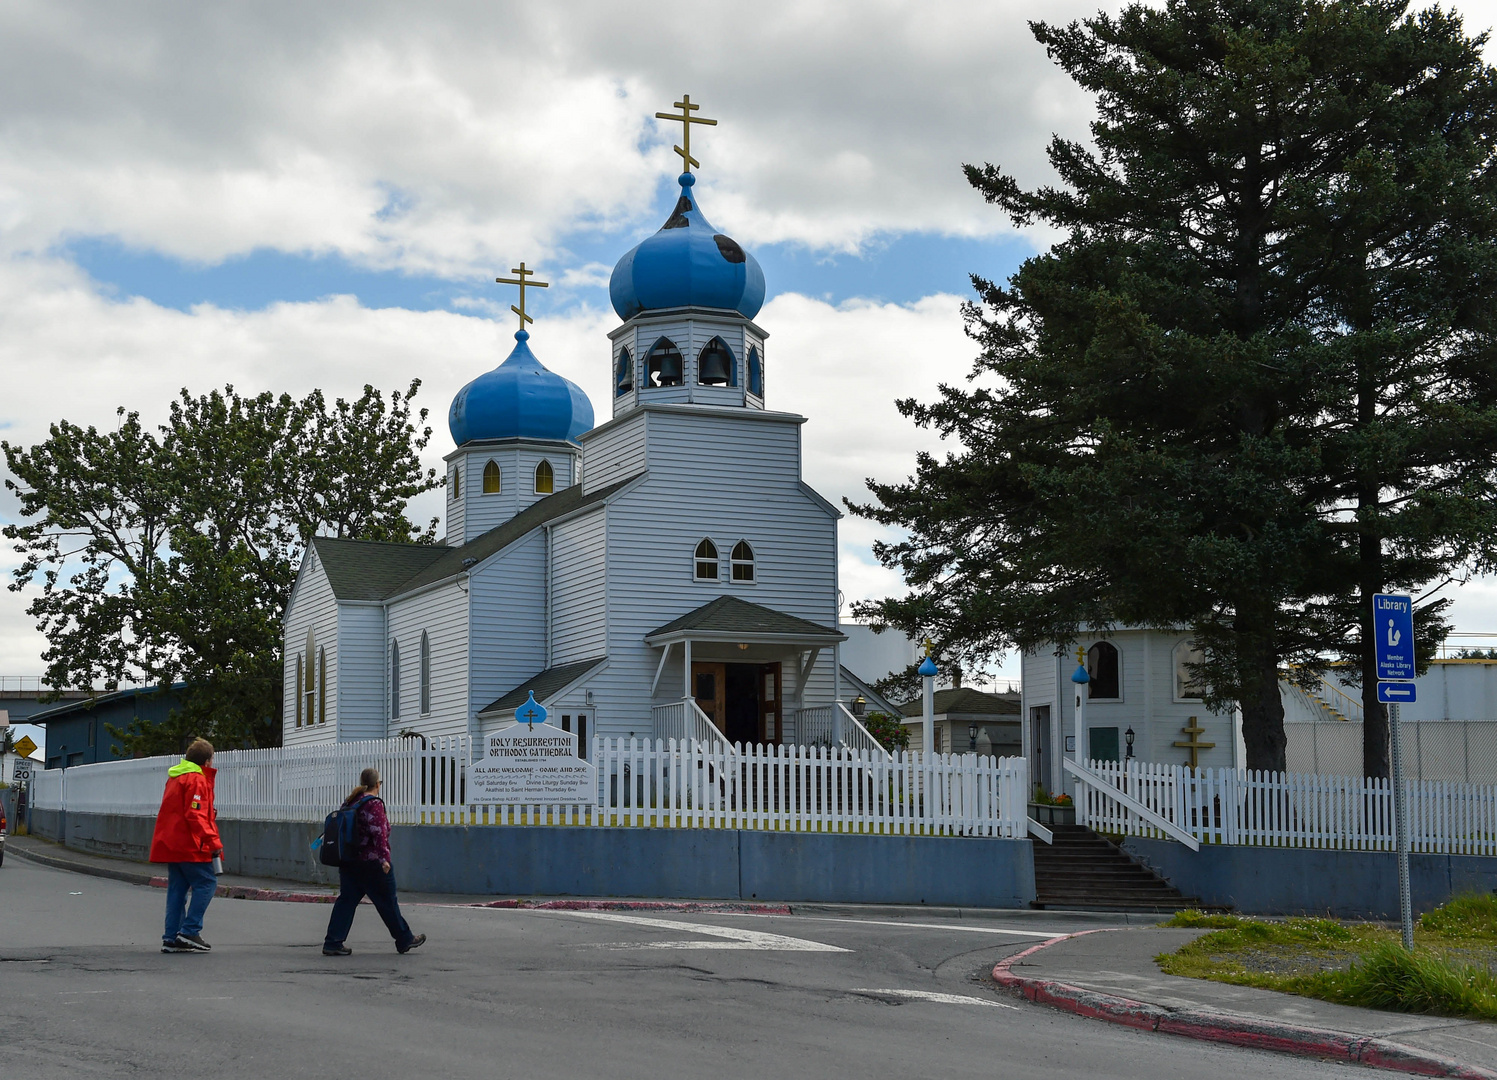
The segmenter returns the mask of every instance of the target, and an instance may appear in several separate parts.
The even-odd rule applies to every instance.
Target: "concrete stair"
[[[1198,898],[1183,896],[1178,890],[1124,853],[1120,848],[1086,827],[1075,825],[1053,825],[1054,844],[1048,845],[1038,840],[1033,844],[1037,897],[1032,906],[1042,908],[1151,912],[1167,913],[1202,906]]]

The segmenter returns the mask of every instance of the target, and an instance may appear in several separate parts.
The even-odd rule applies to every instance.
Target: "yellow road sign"
[[[24,757],[29,757],[37,748],[37,746],[30,736],[23,736],[13,745],[14,752]]]

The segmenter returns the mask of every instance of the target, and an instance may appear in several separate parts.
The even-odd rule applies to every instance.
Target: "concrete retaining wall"
[[[1392,853],[1203,844],[1196,854],[1175,842],[1129,837],[1122,844],[1123,850],[1151,868],[1188,896],[1196,896],[1209,905],[1231,906],[1240,912],[1258,914],[1327,914],[1343,918],[1398,919],[1399,908],[1396,858]],[[1411,893],[1415,914],[1431,909],[1464,892],[1490,893],[1497,888],[1497,857],[1415,854],[1410,856]]]
[[[392,830],[392,854],[401,888],[412,891],[510,895],[614,896],[921,904],[1022,909],[1035,897],[1032,850],[1028,840],[895,837],[676,829],[395,826]],[[336,871],[319,864],[309,846],[321,827],[306,823],[220,821],[227,873],[304,882],[336,883]],[[35,811],[31,822],[35,835],[64,840],[67,847],[142,861],[147,857],[154,818],[133,817]]]

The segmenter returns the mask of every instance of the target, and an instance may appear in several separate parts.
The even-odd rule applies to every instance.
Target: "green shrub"
[[[1359,1006],[1419,1013],[1497,1019],[1497,980],[1485,969],[1454,964],[1439,955],[1421,950],[1409,954],[1396,942],[1384,942],[1373,947],[1347,971],[1321,973],[1296,979],[1296,991]]]
[[[1441,907],[1426,913],[1420,918],[1419,925],[1422,930],[1453,938],[1497,938],[1497,896],[1471,893],[1455,897]]]

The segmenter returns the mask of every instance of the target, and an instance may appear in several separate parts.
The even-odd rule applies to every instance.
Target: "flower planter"
[[[1029,817],[1043,825],[1070,825],[1075,824],[1075,805],[1065,805],[1028,803]]]

